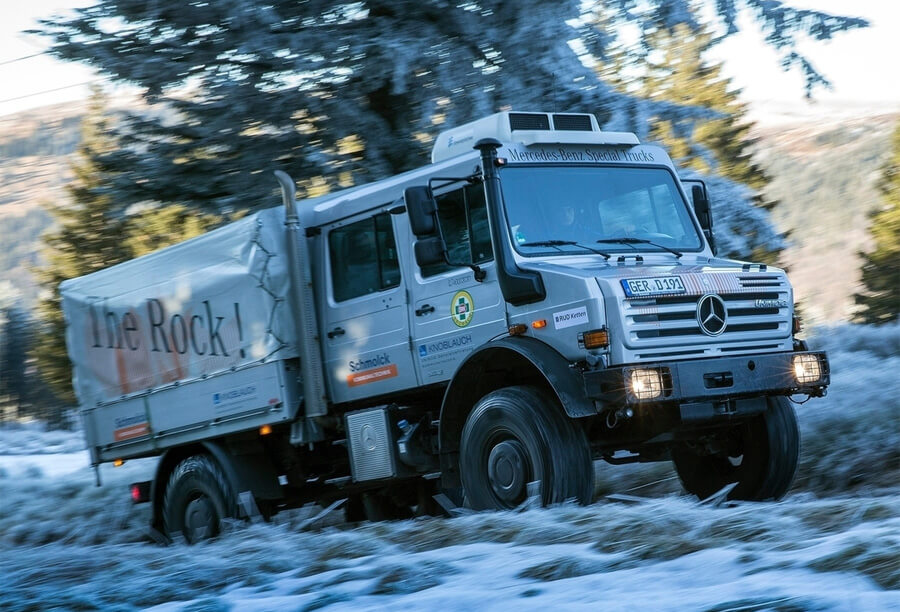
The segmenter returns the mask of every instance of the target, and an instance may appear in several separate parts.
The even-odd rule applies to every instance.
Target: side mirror
[[[443,239],[437,236],[433,236],[417,240],[414,244],[414,253],[417,264],[420,268],[426,266],[445,262],[445,256],[446,246]]]
[[[694,184],[692,187],[691,192],[694,209],[703,230],[711,229],[712,224],[712,220],[710,212],[709,200],[706,191],[702,185]]]
[[[435,217],[437,206],[431,190],[428,186],[416,186],[405,189],[404,198],[411,228],[417,238],[434,235],[437,229]]]
[[[717,253],[717,249],[713,229],[713,219],[706,185],[701,181],[691,181],[691,196],[695,213],[705,236],[709,244],[714,255]]]

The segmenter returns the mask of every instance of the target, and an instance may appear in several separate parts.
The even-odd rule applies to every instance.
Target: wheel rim
[[[196,541],[216,535],[218,526],[218,519],[216,511],[212,501],[207,495],[201,495],[188,503],[185,509],[184,521],[186,537],[191,541]]]
[[[498,499],[506,505],[516,505],[525,499],[528,480],[528,462],[525,447],[517,440],[511,439],[501,441],[492,448],[488,458],[488,476],[491,488]]]

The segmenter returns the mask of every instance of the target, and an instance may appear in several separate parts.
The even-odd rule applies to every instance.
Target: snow
[[[446,610],[613,610],[900,610],[900,378],[900,327],[845,326],[817,331],[810,344],[829,349],[833,378],[829,395],[797,407],[804,443],[799,476],[789,496],[778,503],[729,503],[716,508],[681,494],[668,464],[616,467],[598,464],[598,502],[588,507],[571,506],[348,526],[336,518],[308,527],[304,510],[281,513],[270,523],[232,523],[218,540],[194,546],[158,546],[146,536],[148,505],[132,506],[127,498],[127,483],[152,477],[154,459],[130,461],[120,468],[101,466],[102,487],[97,487],[78,433],[44,432],[36,424],[0,432],[0,609],[315,610],[441,609]],[[628,490],[644,497],[616,502],[605,493]]]

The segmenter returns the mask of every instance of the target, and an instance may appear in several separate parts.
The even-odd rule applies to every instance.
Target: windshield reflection
[[[585,252],[585,247],[610,252],[641,250],[667,252],[680,255],[681,251],[696,251],[702,248],[701,240],[670,172],[662,168],[531,166],[503,168],[501,180],[507,216],[515,248],[524,255],[548,254],[567,255]]]

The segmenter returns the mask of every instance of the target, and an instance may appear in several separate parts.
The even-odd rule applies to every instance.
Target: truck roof
[[[473,172],[480,159],[479,153],[470,147],[466,153],[441,162],[424,166],[387,178],[309,199],[298,201],[298,209],[304,225],[308,227],[316,227],[358,214],[382,205],[389,205],[401,198],[406,187],[425,184],[430,177],[446,170],[448,175],[453,175],[456,167],[462,165],[465,169],[461,171],[466,174]]]

